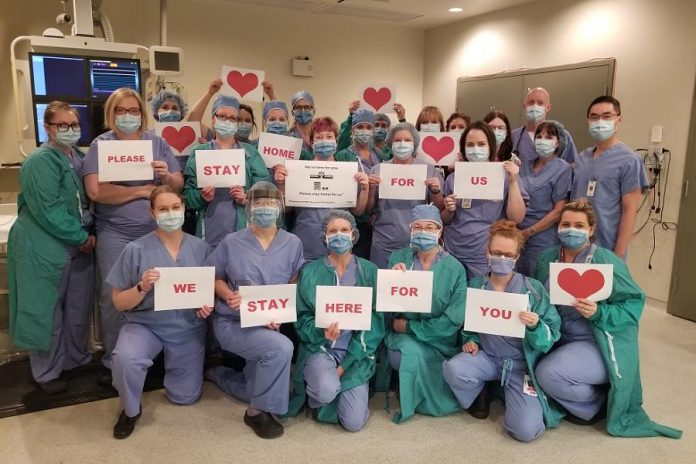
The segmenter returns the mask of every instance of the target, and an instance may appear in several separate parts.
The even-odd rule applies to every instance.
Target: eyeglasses
[[[255,207],[274,207],[278,205],[278,201],[279,200],[267,198],[269,199],[263,199],[253,200],[252,202],[252,206]]]
[[[436,232],[440,229],[437,225],[433,224],[429,224],[425,226],[417,225],[411,226],[411,230],[415,232],[424,232],[422,231],[431,232]]]
[[[518,256],[517,255],[516,253],[508,253],[499,251],[495,251],[489,250],[489,254],[494,257],[503,257],[509,259],[514,259]]]
[[[313,107],[309,105],[298,105],[293,108],[294,111],[312,111],[313,109]]]
[[[238,118],[238,117],[234,115],[230,116],[224,115],[215,115],[215,118],[218,120],[225,122],[229,121],[232,122],[237,122]]]
[[[124,115],[127,113],[130,115],[134,116],[138,116],[142,114],[142,110],[139,108],[126,108],[118,106],[115,109],[115,114],[118,115]]]
[[[70,124],[64,123],[48,123],[48,125],[54,126],[56,127],[58,132],[67,132],[69,128],[70,129],[74,130],[72,131],[77,131],[81,129],[81,126],[79,122],[75,123]]]
[[[610,120],[618,116],[618,114],[614,113],[604,113],[600,115],[596,114],[591,114],[588,118],[590,121],[595,122],[599,121],[600,119],[605,120]]]

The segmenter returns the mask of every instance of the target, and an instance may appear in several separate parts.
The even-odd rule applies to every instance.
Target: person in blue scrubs
[[[157,222],[157,229],[128,244],[118,258],[106,279],[112,289],[113,303],[124,319],[113,354],[112,369],[114,387],[118,390],[123,409],[114,428],[113,435],[115,439],[124,439],[131,435],[142,412],[141,399],[147,370],[153,363],[153,359],[163,350],[165,368],[164,387],[167,398],[174,404],[188,405],[197,401],[202,393],[202,380],[205,349],[205,320],[213,311],[211,307],[158,311],[154,310],[154,288],[161,274],[156,268],[173,267],[202,267],[211,250],[204,241],[183,232],[184,212],[183,198],[176,189],[164,184],[151,192],[151,214]]]
[[[566,162],[558,157],[558,153],[563,153],[567,140],[565,136],[566,132],[560,123],[553,121],[546,121],[537,127],[535,138],[535,148],[538,154],[536,159],[523,162],[520,171],[520,178],[530,198],[524,220],[519,224],[526,241],[516,269],[524,275],[533,276],[538,255],[546,249],[559,244],[555,226],[562,209],[567,203],[572,183],[572,167]]]
[[[611,96],[599,96],[588,106],[587,115],[590,134],[598,143],[582,151],[576,158],[574,179],[571,194],[571,201],[586,197],[591,203],[598,215],[595,239],[597,245],[611,250],[622,259],[626,259],[629,242],[632,236],[641,195],[648,187],[648,180],[642,160],[621,141],[617,133],[622,121],[620,102]]]
[[[512,153],[512,144],[510,124],[507,115],[503,112],[494,110],[490,112],[484,117],[483,121],[487,123],[491,128],[494,134],[496,141],[496,154],[494,160],[499,162],[511,160],[515,161],[519,165],[520,163],[519,158]]]
[[[302,90],[295,93],[291,100],[292,113],[294,120],[294,124],[291,129],[289,135],[303,140],[302,150],[312,153],[312,142],[311,137],[312,123],[315,113],[315,106],[313,96],[307,91]]]
[[[524,126],[519,127],[513,130],[511,134],[513,151],[522,161],[527,161],[535,159],[537,155],[534,145],[534,140],[535,132],[539,124],[545,121],[548,114],[552,107],[550,99],[550,95],[546,89],[538,87],[529,91],[525,98],[523,105],[527,122]],[[558,157],[566,161],[571,164],[573,164],[577,155],[577,150],[571,135],[566,130],[566,136],[568,141],[564,151],[559,153]]]
[[[268,182],[259,182],[250,189],[248,204],[249,227],[226,236],[207,261],[206,265],[214,266],[216,275],[216,301],[212,324],[215,337],[223,349],[246,359],[246,365],[242,373],[221,365],[209,368],[206,372],[206,379],[211,380],[225,393],[249,404],[243,420],[261,438],[275,438],[283,434],[283,427],[272,415],[285,415],[288,409],[290,378],[290,368],[293,352],[293,344],[287,337],[279,332],[280,324],[270,323],[264,327],[241,327],[239,311],[241,301],[239,286],[273,285],[295,283],[304,260],[301,240],[278,226],[282,223],[282,196],[276,187]]]
[[[246,190],[259,181],[268,181],[270,178],[264,162],[254,147],[237,139],[238,121],[240,110],[240,103],[233,97],[219,95],[212,107],[212,123],[215,133],[214,140],[197,146],[188,161],[185,173],[184,195],[187,207],[198,212],[198,223],[196,235],[202,238],[214,248],[223,240],[226,235],[246,226],[244,207],[246,200]],[[195,150],[217,150],[220,149],[243,149],[245,153],[245,185],[233,185],[228,188],[198,187]]]
[[[428,165],[426,178],[423,191],[425,198],[421,200],[379,199],[379,185],[381,181],[378,164],[374,173],[370,175],[370,194],[367,209],[374,214],[372,245],[370,253],[370,260],[380,268],[387,268],[391,253],[395,251],[409,246],[411,235],[411,212],[416,205],[428,203],[432,203],[440,209],[444,206],[443,188],[444,184],[441,173],[433,166]],[[426,164],[415,158],[420,139],[420,135],[410,123],[399,123],[392,126],[387,137],[387,145],[393,154],[393,158],[383,163],[401,165]]]
[[[374,134],[370,146],[373,149],[378,153],[382,162],[391,158],[391,154],[385,142],[388,131],[392,123],[390,117],[384,113],[375,113],[374,130]],[[340,125],[339,134],[337,142],[339,152],[351,146],[352,140],[353,115],[360,107],[360,100],[353,100],[349,106],[349,114],[345,121]],[[405,111],[402,105],[394,102],[393,109],[399,119],[399,122],[406,122],[403,118]]]
[[[273,100],[264,103],[263,112],[263,121],[266,133],[289,136],[288,125],[289,116],[287,106],[284,101]],[[247,142],[257,148],[258,148],[259,138]]]
[[[444,377],[463,408],[468,409],[471,415],[479,419],[487,419],[489,412],[489,400],[483,392],[487,381],[500,380],[505,399],[504,428],[514,438],[522,442],[530,442],[540,437],[545,429],[545,419],[551,421],[552,411],[543,392],[539,388],[534,374],[534,370],[542,354],[548,352],[559,337],[560,319],[554,306],[550,304],[548,293],[541,283],[514,271],[515,262],[518,258],[524,241],[521,233],[513,222],[503,220],[492,225],[486,254],[489,270],[487,275],[477,277],[470,282],[470,287],[484,290],[517,294],[527,294],[529,298],[528,310],[519,312],[517,316],[525,326],[524,337],[520,338],[462,331],[462,352],[442,364]]]
[[[110,130],[96,138],[92,143],[83,164],[83,178],[86,192],[95,207],[97,237],[96,254],[101,283],[100,308],[100,330],[104,351],[102,362],[105,368],[99,378],[100,385],[111,385],[111,353],[116,343],[121,323],[120,315],[115,308],[111,297],[112,289],[109,283],[105,280],[116,260],[128,243],[145,235],[156,228],[156,223],[150,213],[149,198],[152,191],[156,186],[164,184],[180,191],[184,185],[179,163],[168,144],[161,138],[145,130],[146,113],[142,99],[138,93],[128,88],[122,88],[113,92],[106,101],[104,119]],[[117,182],[99,182],[98,142],[102,140],[143,140],[152,142],[154,176],[152,180]]]
[[[502,201],[471,199],[457,199],[454,194],[454,181],[456,173],[446,178],[444,190],[445,191],[444,208],[441,212],[445,226],[444,237],[445,249],[464,265],[469,279],[486,274],[489,270],[486,256],[487,232],[492,224],[504,217],[518,224],[524,219],[528,197],[518,177],[519,168],[513,161],[507,161],[503,164],[505,172],[504,197]],[[494,159],[496,151],[496,139],[489,125],[480,120],[471,124],[462,135],[460,142],[460,151],[464,154],[466,162],[487,162]]]

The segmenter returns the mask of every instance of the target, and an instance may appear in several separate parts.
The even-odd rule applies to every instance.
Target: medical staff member
[[[181,122],[186,117],[186,107],[182,97],[176,93],[166,90],[162,90],[155,95],[151,102],[151,108],[155,121],[160,122]]]
[[[388,115],[384,113],[375,113],[374,131],[372,140],[370,145],[379,155],[382,161],[390,159],[392,156],[385,142],[388,131],[392,123]],[[337,143],[337,149],[339,152],[351,146],[352,140],[353,115],[360,107],[360,100],[354,100],[349,107],[349,114],[346,120],[340,125]],[[394,103],[393,109],[399,119],[399,122],[404,122],[403,117],[405,113],[404,107],[398,103]]]
[[[519,158],[515,155],[512,154],[512,146],[510,124],[507,116],[504,112],[494,110],[490,112],[484,117],[483,121],[489,125],[494,134],[496,142],[496,152],[494,161],[500,162],[505,161],[512,160],[518,164],[521,164]]]
[[[235,137],[239,142],[250,144],[256,148],[258,145],[258,141],[252,141],[251,139],[253,131],[256,129],[256,123],[253,111],[250,105],[240,103],[239,107],[238,122],[238,128]]]
[[[371,329],[366,331],[342,330],[336,321],[325,329],[315,327],[316,299],[316,286],[376,287],[377,267],[369,261],[354,256],[351,251],[358,234],[354,217],[348,212],[341,210],[330,210],[322,220],[322,232],[318,238],[325,242],[329,252],[328,256],[309,263],[302,270],[298,284],[296,328],[300,339],[300,347],[293,379],[294,393],[290,404],[289,415],[297,415],[307,400],[310,408],[317,410],[314,417],[323,422],[340,423],[347,431],[356,432],[364,428],[369,416],[368,402],[369,390],[368,383],[375,370],[375,353],[384,336],[384,321],[381,313],[375,312],[375,298],[373,293],[371,312]]]
[[[289,135],[303,140],[303,150],[310,152],[312,151],[312,142],[311,137],[312,123],[315,113],[315,106],[313,97],[309,92],[302,90],[295,93],[291,100],[291,105],[294,122]]]
[[[572,183],[573,172],[570,165],[557,156],[564,151],[567,140],[565,136],[566,132],[561,124],[555,121],[546,121],[537,127],[535,138],[535,148],[538,155],[536,159],[523,162],[520,171],[520,177],[529,196],[529,201],[524,220],[519,224],[525,239],[525,245],[517,265],[518,272],[528,276],[534,275],[538,255],[548,248],[559,244],[556,226],[560,212],[567,203]]]
[[[480,419],[488,418],[489,404],[487,400],[477,400],[487,381],[501,381],[505,401],[504,427],[512,437],[522,442],[530,442],[540,437],[545,429],[545,419],[549,426],[557,426],[558,413],[551,409],[534,376],[534,370],[542,354],[548,352],[559,337],[560,318],[554,306],[550,304],[547,291],[540,282],[513,271],[523,245],[524,239],[514,222],[503,220],[496,223],[491,227],[487,255],[489,270],[488,275],[476,277],[470,283],[471,288],[516,294],[527,294],[529,298],[528,310],[519,312],[518,317],[525,326],[524,337],[520,338],[462,331],[462,352],[442,364],[444,377],[463,408],[468,409],[473,417]]]
[[[216,301],[212,324],[215,336],[223,349],[240,356],[247,361],[243,373],[221,365],[210,368],[206,373],[206,378],[214,382],[223,392],[249,404],[243,420],[261,438],[275,438],[283,434],[283,427],[272,415],[285,415],[288,409],[291,363],[293,352],[293,344],[286,336],[278,332],[279,324],[271,323],[264,327],[241,328],[239,311],[241,302],[239,286],[262,285],[273,285],[295,283],[304,260],[301,241],[294,235],[278,227],[282,222],[281,212],[283,205],[281,194],[275,186],[268,182],[258,182],[249,191],[249,199],[247,203],[249,226],[226,236],[205,264],[216,268]]]
[[[289,116],[287,106],[284,102],[276,100],[264,102],[263,113],[262,115],[265,132],[278,135],[289,136],[288,125]],[[259,138],[248,142],[258,149]]]
[[[621,142],[617,133],[622,121],[620,102],[611,96],[599,96],[588,107],[587,113],[589,132],[597,144],[586,149],[577,156],[575,166],[575,174],[571,194],[571,201],[586,197],[590,202],[598,214],[595,238],[597,244],[612,251],[625,260],[632,235],[641,194],[648,188],[647,176],[641,160],[628,146]]]
[[[441,212],[445,228],[444,237],[445,249],[464,265],[469,279],[486,274],[488,270],[488,263],[486,257],[487,232],[492,224],[504,216],[518,224],[524,219],[528,196],[518,177],[519,168],[512,160],[503,163],[505,174],[503,201],[456,198],[454,194],[454,174],[445,179],[445,190],[444,208]],[[495,159],[496,143],[495,137],[489,125],[480,120],[469,125],[460,139],[460,150],[465,156],[465,162],[487,162]]]
[[[309,261],[326,256],[327,250],[324,243],[316,238],[320,236],[322,231],[321,224],[322,218],[331,210],[327,208],[296,207],[286,209],[296,211],[296,219],[291,231],[302,240],[305,259]],[[357,162],[356,156],[346,151],[336,155],[336,139],[338,135],[338,127],[335,121],[327,116],[315,120],[311,126],[310,140],[315,161],[342,162]],[[358,170],[354,177],[358,186],[356,206],[350,210],[354,215],[359,216],[365,212],[369,194],[368,175]],[[274,168],[274,180],[279,189],[284,193],[287,176],[287,171],[285,167],[279,165]]]
[[[424,188],[425,200],[379,199],[379,186],[381,182],[379,165],[374,174],[370,175],[370,194],[367,209],[374,214],[372,246],[369,259],[380,268],[387,268],[391,253],[395,251],[409,246],[411,235],[410,225],[411,221],[411,212],[414,207],[420,204],[432,202],[440,209],[444,206],[443,188],[444,184],[441,173],[433,166],[428,165]],[[393,154],[393,159],[384,163],[399,165],[427,164],[415,158],[420,139],[420,135],[410,123],[398,123],[391,128],[387,138],[387,144]]]
[[[95,205],[97,238],[96,253],[101,280],[100,313],[100,329],[104,350],[102,361],[105,368],[98,379],[100,385],[111,385],[111,353],[114,347],[122,321],[121,315],[115,308],[111,297],[112,289],[109,283],[105,280],[116,260],[128,243],[145,235],[156,228],[156,222],[150,213],[149,198],[152,191],[158,185],[167,185],[180,192],[184,183],[179,163],[168,144],[161,138],[145,130],[146,112],[140,94],[129,88],[120,88],[113,92],[105,103],[104,120],[110,130],[96,138],[92,143],[83,164],[83,177],[86,193]],[[152,144],[154,176],[152,180],[112,182],[99,182],[99,144],[100,140],[113,140],[122,141],[139,140],[148,141]]]
[[[534,136],[538,125],[545,121],[548,114],[552,107],[550,99],[550,95],[546,89],[538,87],[529,91],[524,99],[523,106],[527,122],[524,126],[514,129],[511,134],[512,139],[513,151],[520,159],[524,161],[533,160],[537,155],[534,145]],[[566,131],[568,142],[565,150],[557,156],[571,164],[574,163],[577,155],[577,150],[571,135]]]
[[[539,257],[535,276],[549,288],[550,262],[566,263],[609,264],[613,266],[613,284],[610,297],[603,301],[596,302],[579,297],[572,306],[558,306],[561,319],[561,337],[559,343],[536,367],[537,381],[544,391],[565,409],[568,421],[583,425],[594,423],[607,415],[606,431],[611,435],[630,437],[655,436],[680,437],[682,432],[651,421],[642,407],[642,389],[639,370],[638,342],[639,322],[645,303],[645,294],[633,279],[623,261],[610,251],[593,243],[597,225],[595,211],[585,198],[566,204],[562,210],[558,228],[561,245],[549,248]]]
[[[425,106],[418,115],[415,125],[416,129],[421,132],[445,132],[445,122],[441,111],[436,106]]]
[[[380,154],[371,144],[374,135],[375,119],[375,113],[367,109],[362,108],[355,111],[352,116],[352,144],[347,148],[337,153],[338,157],[354,158],[358,161],[360,171],[369,175],[373,172],[375,167],[381,162]]]
[[[268,171],[262,159],[254,147],[237,139],[238,121],[240,108],[238,100],[233,97],[221,95],[214,102],[212,108],[212,123],[215,133],[213,141],[196,146],[188,161],[185,173],[184,195],[187,207],[198,212],[198,222],[196,235],[202,238],[214,248],[229,234],[246,226],[245,206],[246,202],[246,190],[257,182],[271,180]],[[216,188],[211,186],[199,188],[196,167],[196,150],[218,150],[220,149],[243,149],[245,153],[245,184],[231,186],[227,188]]]
[[[204,321],[214,309],[207,307],[161,311],[154,311],[154,287],[161,275],[157,268],[202,266],[211,249],[204,241],[183,232],[184,212],[183,199],[177,189],[164,185],[154,189],[151,194],[151,216],[157,220],[157,229],[127,245],[117,260],[106,279],[111,288],[114,306],[123,315],[125,322],[120,330],[117,344],[113,351],[113,386],[118,390],[123,409],[113,430],[114,439],[124,439],[131,435],[142,412],[141,399],[147,371],[156,356],[163,351],[165,368],[164,385],[166,397],[174,404],[189,405],[198,400],[202,392],[206,326]]]
[[[94,288],[94,270],[92,250],[95,244],[91,215],[81,179],[84,154],[75,147],[82,134],[78,112],[66,102],[54,101],[46,106],[43,123],[48,140],[25,160],[19,174],[18,217],[10,230],[8,244],[9,296],[10,317],[9,332],[17,348],[28,349],[32,376],[44,393],[53,394],[67,390],[68,384],[60,378],[62,371],[76,368],[89,362],[91,358],[88,347]]]
[[[464,113],[454,112],[450,116],[447,120],[445,125],[447,132],[457,132],[461,134],[471,122],[470,117]]]
[[[387,328],[385,343],[388,349],[389,365],[398,372],[400,412],[393,417],[393,422],[400,423],[406,421],[416,412],[433,416],[443,416],[462,409],[442,375],[442,363],[459,352],[459,331],[464,321],[464,312],[467,283],[466,271],[462,265],[439,245],[443,228],[439,209],[432,205],[417,205],[411,211],[411,237],[410,246],[396,251],[390,256],[389,267],[396,270],[431,271],[433,281],[432,305],[429,312],[419,313],[397,313]]]

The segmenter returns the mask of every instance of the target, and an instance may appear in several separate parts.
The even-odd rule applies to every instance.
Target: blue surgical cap
[[[558,139],[559,145],[558,152],[557,152],[559,156],[563,154],[565,150],[568,145],[568,133],[565,128],[560,122],[553,120],[547,120],[544,122],[552,123],[556,128],[558,135]]]
[[[438,224],[441,228],[443,225],[439,209],[433,205],[424,204],[422,205],[418,205],[413,208],[411,212],[411,224],[418,221],[429,221]]]
[[[391,125],[391,121],[388,115],[384,113],[376,113],[375,116],[375,122],[378,121],[383,121],[387,122],[390,127]]]
[[[263,109],[263,119],[266,120],[269,113],[273,110],[277,109],[282,110],[285,114],[287,118],[288,115],[288,108],[284,101],[274,100],[265,103]]]
[[[336,209],[332,209],[326,213],[322,219],[321,224],[322,234],[325,234],[329,223],[335,219],[342,219],[348,221],[350,224],[355,236],[353,243],[357,242],[359,236],[359,232],[357,228],[355,217],[349,212],[344,210]],[[323,242],[323,236],[322,239]]]
[[[353,113],[352,118],[352,128],[359,124],[364,123],[368,123],[374,126],[375,118],[375,114],[370,110],[364,108],[360,108]]]
[[[312,96],[308,91],[302,90],[294,94],[291,100],[291,105],[294,109],[295,106],[298,101],[303,99],[308,101],[313,107],[314,105],[314,100]]]
[[[228,107],[233,109],[237,112],[239,112],[240,103],[237,99],[231,96],[221,95],[217,97],[212,106],[212,115],[215,115],[221,107]]]
[[[158,111],[161,106],[168,100],[174,100],[180,108],[181,118],[183,120],[186,114],[186,106],[181,96],[173,92],[166,90],[162,90],[156,94],[153,98],[151,102],[151,107],[154,119],[158,121]]]
[[[396,133],[403,130],[409,131],[412,135],[414,139],[414,154],[420,143],[420,134],[413,125],[407,122],[400,122],[396,124],[391,126],[387,135],[386,140],[386,145],[391,148],[393,140]]]

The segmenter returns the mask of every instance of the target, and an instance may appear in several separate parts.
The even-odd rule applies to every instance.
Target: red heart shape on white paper
[[[432,158],[437,162],[449,155],[454,150],[455,144],[453,138],[449,136],[445,136],[439,139],[433,136],[426,136],[422,142],[422,151]]]
[[[386,87],[383,87],[378,90],[372,87],[369,87],[364,90],[363,95],[364,101],[374,108],[375,111],[377,112],[387,103],[391,100],[392,96],[390,89]]]
[[[226,80],[229,86],[232,88],[242,97],[255,89],[259,83],[257,75],[253,73],[243,74],[236,70],[228,73]]]
[[[586,270],[581,276],[575,269],[567,268],[560,271],[558,275],[558,285],[566,292],[576,298],[586,298],[594,294],[603,288],[605,281],[604,275],[599,270],[593,269]]]
[[[171,126],[167,126],[162,131],[162,138],[164,138],[170,146],[176,149],[179,153],[183,153],[184,150],[196,140],[196,134],[194,129],[189,126],[185,126],[178,129]]]

